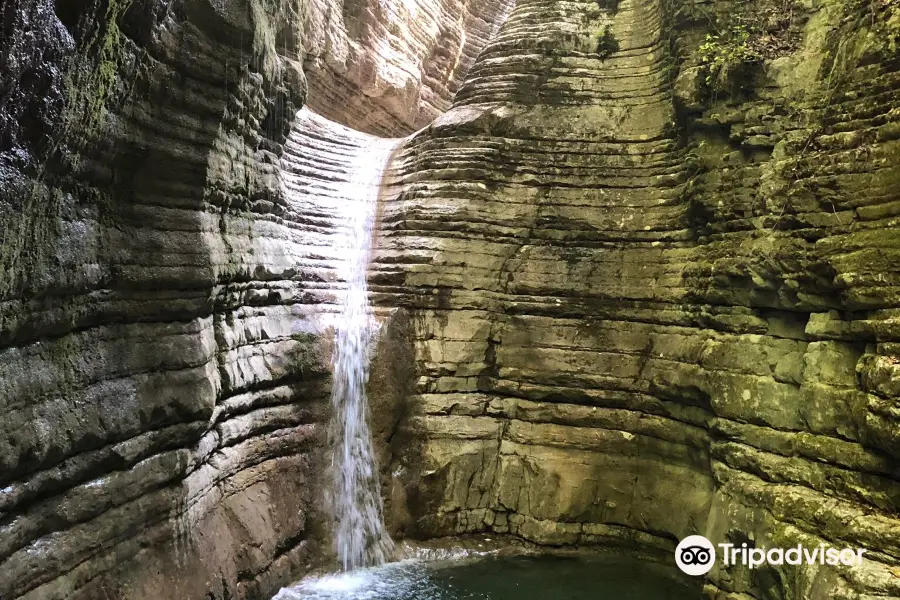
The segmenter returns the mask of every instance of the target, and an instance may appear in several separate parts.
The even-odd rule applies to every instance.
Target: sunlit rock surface
[[[341,5],[332,0],[312,0],[304,7],[304,65],[309,84],[309,107],[319,114],[362,131],[390,137],[404,135],[425,126],[449,107],[454,94],[480,51],[497,30],[512,6],[512,0],[347,0]]]

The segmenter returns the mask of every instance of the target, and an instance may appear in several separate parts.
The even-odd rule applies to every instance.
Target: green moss
[[[18,212],[19,218],[10,220],[0,233],[0,297],[21,292],[27,279],[48,281],[50,277],[48,270],[54,263],[55,258],[52,252],[53,240],[59,235],[60,223],[58,216],[59,208],[64,202],[64,193],[59,189],[49,187],[41,181],[31,181],[20,188],[24,198],[22,210]]]
[[[57,163],[56,172],[78,173],[81,158],[76,150],[88,139],[95,137],[105,119],[107,107],[120,86],[119,66],[123,60],[126,40],[117,23],[134,0],[98,0],[89,6],[72,33],[78,42],[77,50],[68,61],[64,81],[66,96],[61,125],[51,142],[49,150],[36,167],[36,174],[17,194],[21,201],[20,218],[11,221],[0,232],[0,294],[16,293],[24,288],[28,282],[50,281],[55,259],[52,248],[60,230],[60,210],[66,199],[61,187],[71,187],[73,182],[45,181],[50,161]]]
[[[596,52],[602,60],[608,58],[620,50],[620,45],[617,39],[613,34],[611,25],[607,25],[602,31],[595,34],[596,42]]]
[[[837,93],[841,93],[855,78],[868,76],[866,69],[858,67],[894,60],[900,50],[900,0],[846,0],[839,5],[832,20],[834,24],[826,43],[827,51],[823,61],[821,77],[827,86]]]
[[[119,27],[119,21],[134,0],[109,0],[103,18],[98,20],[97,29],[86,36],[70,66],[66,81],[68,101],[64,119],[64,137],[77,133],[82,136],[88,137],[96,133],[105,117],[108,104],[115,94],[119,77],[119,66],[123,58],[125,38]]]

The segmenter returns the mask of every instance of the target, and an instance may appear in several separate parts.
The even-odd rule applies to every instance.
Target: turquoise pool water
[[[273,600],[696,600],[701,597],[699,586],[689,587],[659,565],[643,563],[634,559],[612,558],[592,556],[550,556],[491,557],[438,562],[406,561],[369,569],[308,579],[291,588],[282,590]]]

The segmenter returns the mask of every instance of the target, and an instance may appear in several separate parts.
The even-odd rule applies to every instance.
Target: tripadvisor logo
[[[789,548],[751,548],[745,543],[740,546],[729,543],[722,543],[717,545],[720,550],[722,561],[725,566],[742,565],[752,569],[765,565],[796,565],[807,564],[857,566],[863,562],[863,554],[868,550],[860,548],[845,548],[841,549],[828,547],[823,544],[810,548],[799,545]],[[706,537],[693,535],[682,539],[675,551],[675,560],[677,565],[684,573],[694,576],[704,575],[710,571],[715,564],[717,553],[715,547]]]
[[[696,576],[703,575],[709,572],[715,563],[716,553],[714,546],[707,538],[699,535],[693,535],[685,538],[679,543],[675,551],[675,558],[677,566],[686,574]]]

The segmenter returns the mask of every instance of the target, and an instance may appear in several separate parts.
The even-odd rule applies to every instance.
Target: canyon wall
[[[899,597],[897,409],[900,221],[898,6],[896,0],[764,1],[748,15],[742,3],[639,0],[479,2],[310,2],[163,0],[45,2],[21,0],[3,5],[0,30],[0,403],[0,598],[263,598],[302,573],[315,553],[331,320],[342,286],[337,274],[348,168],[360,144],[354,131],[296,111],[304,105],[352,129],[399,137],[435,121],[404,144],[388,173],[369,288],[385,323],[375,352],[370,394],[394,533],[422,537],[481,531],[512,534],[548,545],[614,545],[671,552],[676,539],[691,533],[761,545],[828,544],[868,547],[870,559],[862,569],[713,570],[708,595],[735,600]]]
[[[314,0],[304,5],[304,66],[309,85],[309,107],[318,114],[361,131],[387,137],[401,137],[428,124],[449,107],[455,93],[478,53],[494,34],[511,8],[512,0],[463,0],[415,1],[346,0],[340,7],[332,0]]]
[[[300,120],[291,125],[310,88],[333,87],[328,103],[341,104],[340,92],[363,84],[359,68],[326,75],[313,70],[308,84],[302,63],[320,59],[335,68],[336,49],[312,56],[327,34],[317,15],[356,11],[356,31],[332,22],[326,32],[368,59],[365,72],[394,73],[409,62],[419,64],[413,79],[391,75],[376,84],[381,96],[370,99],[366,109],[388,115],[413,87],[427,107],[442,106],[503,8],[421,2],[387,3],[388,13],[341,5],[242,0],[210,3],[203,0],[23,0],[4,3],[0,12],[0,413],[0,597],[33,599],[266,598],[307,569],[317,539],[313,511],[321,499],[320,465],[329,383],[328,320],[342,286],[335,274],[340,216],[334,204],[349,201],[343,164],[352,159],[356,139],[338,127]],[[365,32],[383,32],[399,9],[430,14],[429,33],[406,31],[388,41]],[[428,108],[385,119],[387,130],[411,129]],[[452,52],[440,59],[435,43]]]
[[[298,43],[296,17],[287,7],[245,2],[210,4],[203,2],[6,3],[4,13],[4,58],[14,77],[4,82],[2,259],[0,293],[0,396],[4,415],[0,437],[0,598],[262,598],[302,568],[308,552],[306,516],[319,400],[327,395],[325,370],[306,334],[300,282],[293,282],[290,229],[278,217],[287,210],[276,168],[293,113],[304,102],[305,84],[296,54],[274,51]],[[276,37],[275,22],[287,23]]]
[[[405,421],[393,439],[391,498],[409,509],[397,512],[395,529],[423,537],[478,531],[509,533],[543,544],[659,548],[666,554],[687,534],[760,546],[827,545],[868,548],[868,560],[862,568],[800,567],[712,570],[707,587],[709,597],[734,599],[898,597],[898,433],[900,178],[898,113],[900,9],[896,2],[679,3],[650,0],[591,2],[520,0],[500,31],[476,61],[449,111],[403,146],[393,169],[395,198],[386,205],[371,280],[380,304],[397,306],[411,326],[417,364]]]

